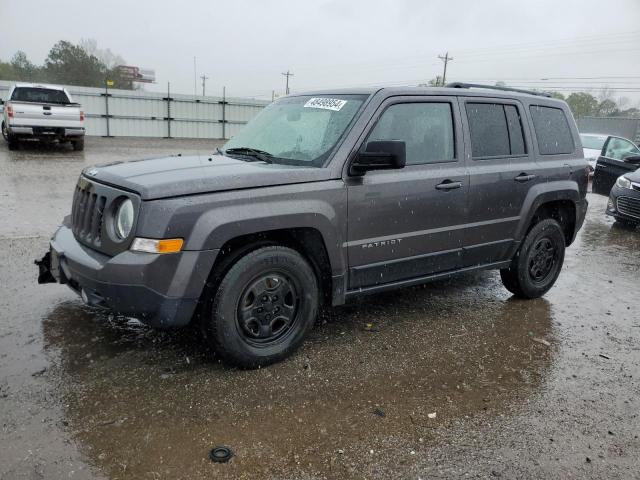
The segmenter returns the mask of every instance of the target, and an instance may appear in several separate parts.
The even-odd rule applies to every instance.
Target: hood
[[[624,176],[634,183],[636,183],[640,184],[640,169],[630,173],[625,174]]]
[[[322,168],[272,164],[267,164],[259,161],[249,162],[216,154],[200,156],[174,156],[152,159],[118,162],[86,168],[82,171],[86,177],[107,184],[139,193],[143,200],[148,200],[185,195],[222,191],[320,181],[330,179],[329,169]]]

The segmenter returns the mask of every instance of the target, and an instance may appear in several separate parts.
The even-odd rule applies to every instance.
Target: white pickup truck
[[[13,150],[17,148],[21,140],[36,140],[48,142],[70,142],[74,150],[84,150],[84,114],[79,103],[74,103],[70,95],[64,87],[52,85],[18,83],[10,89],[8,97],[4,103],[2,126],[2,135],[8,143],[9,150]]]

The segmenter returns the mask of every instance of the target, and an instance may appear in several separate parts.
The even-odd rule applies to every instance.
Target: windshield
[[[319,167],[323,165],[354,118],[367,97],[366,95],[331,95],[329,96],[300,96],[283,98],[269,105],[244,127],[244,129],[226,143],[224,147],[225,152],[232,149],[253,149],[269,154],[271,162]],[[241,154],[241,151],[228,152],[233,155]]]
[[[43,88],[25,87],[19,87],[14,89],[14,90],[10,100],[28,102],[66,104],[70,102],[64,91]]]
[[[580,135],[581,140],[583,148],[598,150],[601,150],[607,138],[605,135],[605,137],[590,135]]]

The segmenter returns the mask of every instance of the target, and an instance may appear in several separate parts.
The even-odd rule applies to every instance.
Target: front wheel
[[[552,219],[546,219],[536,224],[527,234],[518,252],[512,261],[509,267],[500,271],[503,284],[513,294],[522,298],[537,298],[543,296],[555,283],[563,265],[565,250],[565,238],[562,229],[557,221]]]
[[[268,246],[253,251],[238,260],[223,277],[210,305],[204,312],[203,324],[206,340],[225,361],[246,368],[255,368],[276,362],[288,356],[299,347],[313,326],[317,312],[319,295],[316,275],[307,261],[295,250],[280,246]]]

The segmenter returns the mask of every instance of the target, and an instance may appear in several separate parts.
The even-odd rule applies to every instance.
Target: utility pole
[[[286,77],[286,87],[285,91],[286,95],[289,95],[289,77],[291,77],[295,75],[288,70],[287,71],[286,73],[282,73],[282,75]]]
[[[194,91],[193,89],[194,97],[195,97],[197,93],[197,75],[196,60],[196,56],[194,56],[193,59],[193,85]]]
[[[444,69],[442,79],[442,86],[445,86],[446,82],[446,76],[447,66],[448,62],[453,60],[453,57],[450,57],[447,51],[444,56],[440,55],[437,57],[442,60],[444,64]]]
[[[204,98],[205,94],[205,84],[207,79],[209,79],[209,77],[203,74],[200,78],[202,79],[202,95]]]

